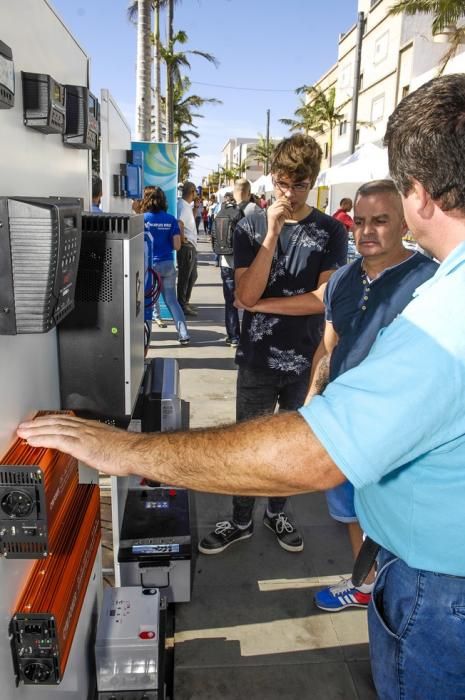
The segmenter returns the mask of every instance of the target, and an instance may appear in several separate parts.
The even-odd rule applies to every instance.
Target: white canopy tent
[[[387,149],[369,143],[360,147],[360,148],[336,165],[321,172],[316,180],[315,187],[336,185],[347,183],[363,183],[371,180],[389,178],[389,171]]]
[[[267,175],[262,175],[256,180],[251,184],[251,192],[256,195],[264,193],[268,193],[273,191],[273,187],[271,175],[269,174]]]

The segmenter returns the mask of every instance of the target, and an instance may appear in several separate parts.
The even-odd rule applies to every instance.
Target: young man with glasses
[[[298,134],[281,142],[277,147],[271,168],[276,200],[265,213],[259,210],[239,221],[235,229],[234,252],[236,303],[244,312],[236,362],[239,366],[237,383],[236,412],[237,421],[273,413],[278,405],[281,410],[295,410],[303,405],[307,390],[313,353],[320,342],[324,307],[320,296],[312,292],[327,281],[336,268],[346,264],[347,238],[343,224],[307,205],[306,200],[318,174],[321,160],[321,149],[313,138]],[[205,554],[218,554],[232,544],[252,537],[254,497],[238,495],[233,498],[233,519],[217,523],[215,530],[199,542],[199,550]],[[290,552],[303,551],[303,538],[285,511],[286,497],[268,498],[264,523],[276,536],[281,547]]]

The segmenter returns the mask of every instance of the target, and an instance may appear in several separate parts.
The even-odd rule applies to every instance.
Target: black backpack
[[[245,215],[243,209],[239,206],[235,204],[222,205],[213,223],[212,232],[212,245],[214,253],[218,255],[233,255],[233,241],[234,231],[237,224]]]

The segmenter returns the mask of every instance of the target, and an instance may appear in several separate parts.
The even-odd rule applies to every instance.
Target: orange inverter
[[[0,460],[0,553],[10,558],[41,558],[47,556],[56,531],[59,529],[63,502],[69,490],[76,490],[78,483],[78,469],[77,460],[56,450],[32,447],[19,437]],[[47,412],[40,412],[36,415],[43,415]]]
[[[62,681],[80,613],[98,548],[101,534],[100,523],[100,494],[98,485],[78,485],[72,506],[68,508],[66,520],[60,530],[59,537],[50,556],[43,560],[35,562],[18,601],[10,625],[12,655],[17,681],[33,685],[43,684],[56,685]]]

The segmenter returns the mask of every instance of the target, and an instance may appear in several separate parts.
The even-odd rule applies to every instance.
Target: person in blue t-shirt
[[[392,180],[379,180],[366,183],[359,188],[355,197],[354,236],[357,249],[361,256],[351,264],[339,269],[328,281],[325,292],[325,327],[322,339],[313,359],[311,384],[307,400],[322,392],[329,382],[360,363],[368,354],[380,330],[390,324],[412,299],[416,288],[435,274],[438,265],[428,257],[403,247],[403,237],[407,231],[400,196]],[[342,579],[339,584],[325,588],[314,595],[315,604],[321,609],[333,612],[350,607],[367,607],[371,599],[375,574],[373,567],[364,583],[355,587],[350,576]],[[354,558],[356,559],[363,543],[363,533],[356,514],[354,502],[354,487],[348,480],[326,492],[329,512],[332,518],[347,525]]]
[[[175,217],[167,213],[167,199],[161,187],[152,187],[145,190],[140,210],[144,215],[144,230],[146,239],[149,243],[148,248],[151,252],[151,258],[148,262],[148,266],[158,273],[161,279],[163,296],[167,306],[174,320],[178,334],[178,338],[181,345],[187,345],[190,340],[183,311],[176,298],[176,270],[173,255],[173,251],[179,250],[181,243],[180,231],[178,223]]]

